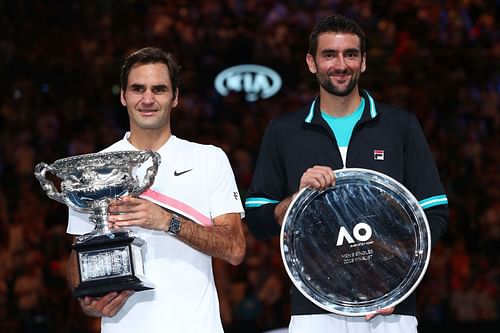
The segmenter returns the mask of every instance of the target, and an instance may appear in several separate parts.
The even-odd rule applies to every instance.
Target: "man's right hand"
[[[324,166],[313,166],[305,171],[301,178],[299,188],[299,192],[302,188],[309,187],[321,191],[331,186],[335,186],[335,176],[334,171],[330,167]],[[282,225],[285,214],[294,197],[299,193],[297,192],[283,200],[275,207],[274,212],[275,218],[278,224]]]
[[[88,316],[97,317],[114,317],[123,306],[128,299],[135,291],[128,290],[119,292],[112,292],[98,298],[94,298],[89,296],[85,296],[84,298],[79,298],[79,302],[83,312]]]
[[[317,166],[307,169],[302,176],[300,181],[299,190],[303,188],[308,187],[318,190],[324,190],[329,187],[335,185],[335,175],[333,169],[327,166]]]

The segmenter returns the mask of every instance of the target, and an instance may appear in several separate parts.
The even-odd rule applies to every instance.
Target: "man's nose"
[[[343,55],[338,55],[335,59],[334,65],[336,69],[338,69],[342,70],[346,68],[347,67],[346,62],[346,61]]]
[[[154,103],[155,97],[152,91],[150,90],[146,90],[143,95],[142,102],[145,104],[150,104]]]

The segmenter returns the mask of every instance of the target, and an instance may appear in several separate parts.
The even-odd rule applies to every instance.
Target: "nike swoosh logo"
[[[174,176],[179,176],[193,170],[194,169],[189,169],[187,170],[182,171],[178,172],[176,169],[174,172]]]

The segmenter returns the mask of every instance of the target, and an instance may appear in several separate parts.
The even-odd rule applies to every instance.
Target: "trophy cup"
[[[347,316],[363,316],[400,303],[412,293],[421,280],[426,270],[430,255],[430,232],[426,216],[415,197],[400,183],[384,174],[371,170],[354,168],[335,171],[336,185],[320,192],[309,188],[302,189],[292,201],[287,211],[282,225],[280,243],[284,266],[294,285],[305,297],[318,306],[330,312]]]
[[[35,168],[35,175],[49,198],[65,204],[77,211],[90,213],[89,220],[96,225],[92,232],[78,237],[73,247],[77,255],[78,269],[80,282],[73,292],[73,297],[100,296],[112,291],[131,290],[138,291],[152,289],[153,285],[145,279],[143,262],[145,247],[145,241],[135,236],[128,230],[110,230],[108,224],[108,207],[111,200],[127,195],[138,196],[153,183],[161,159],[159,153],[149,151],[123,151],[87,154],[60,159],[49,165],[41,161]],[[47,171],[61,179],[60,193],[51,180],[46,179]],[[138,171],[145,169],[140,167],[150,159],[151,165],[145,170],[142,182],[138,178]]]

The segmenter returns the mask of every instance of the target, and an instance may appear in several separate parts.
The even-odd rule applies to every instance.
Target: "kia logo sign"
[[[230,91],[244,92],[246,101],[253,102],[259,99],[265,99],[270,97],[278,92],[282,85],[282,80],[278,73],[268,67],[257,65],[246,64],[228,68],[219,73],[216,78],[214,84],[218,93],[224,96],[228,95]]]

